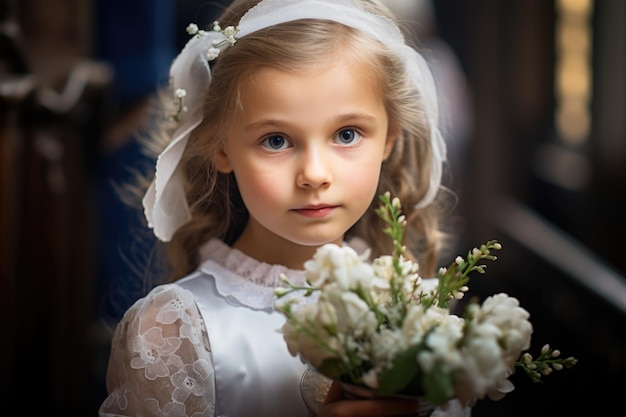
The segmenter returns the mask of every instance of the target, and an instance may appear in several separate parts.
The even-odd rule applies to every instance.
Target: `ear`
[[[224,149],[222,148],[215,157],[214,162],[216,169],[220,172],[226,174],[230,173],[233,169],[231,164],[230,159]]]
[[[384,161],[388,158],[391,153],[396,142],[398,137],[398,130],[395,128],[390,128],[388,132],[384,147],[383,154],[383,161]]]

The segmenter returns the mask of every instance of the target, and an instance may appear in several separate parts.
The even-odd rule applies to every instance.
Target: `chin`
[[[339,244],[343,241],[343,235],[338,237],[328,238],[322,238],[324,237],[315,238],[309,237],[302,239],[290,240],[294,243],[299,245],[308,247],[317,248],[323,246],[323,245],[332,243]]]

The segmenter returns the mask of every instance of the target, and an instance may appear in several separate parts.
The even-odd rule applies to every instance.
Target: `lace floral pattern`
[[[220,264],[226,269],[236,275],[239,280],[265,287],[271,288],[283,284],[280,278],[280,274],[283,273],[298,281],[304,281],[304,271],[289,269],[283,265],[271,264],[260,262],[246,255],[240,251],[232,248],[221,241],[216,239],[212,239],[203,246],[200,251],[201,258],[210,261]]]
[[[107,378],[107,385],[111,393],[99,410],[100,416],[212,416],[214,404],[213,370],[206,328],[190,292],[176,285],[169,284],[157,287],[144,298],[136,302],[127,312],[117,328],[112,341],[110,363]]]

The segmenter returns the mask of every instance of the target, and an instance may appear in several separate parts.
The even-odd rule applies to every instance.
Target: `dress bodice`
[[[237,299],[224,297],[219,294],[214,277],[227,274],[219,264],[209,262],[204,265],[201,273],[195,274],[180,282],[180,286],[193,292],[209,335],[219,335],[219,337],[210,337],[211,350],[213,359],[216,406],[216,416],[312,416],[300,393],[300,386],[306,367],[300,360],[290,355],[282,336],[278,331],[284,322],[283,315],[271,309],[255,309],[239,303]]]

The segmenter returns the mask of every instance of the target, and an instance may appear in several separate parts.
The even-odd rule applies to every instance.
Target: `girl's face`
[[[302,268],[302,262],[311,257],[316,248],[327,243],[341,244],[345,233],[364,213],[376,195],[381,164],[391,151],[395,138],[389,131],[389,122],[377,81],[357,63],[348,58],[336,59],[321,70],[302,72],[285,72],[273,69],[261,69],[242,89],[241,100],[243,109],[237,111],[223,149],[215,163],[221,172],[234,172],[241,195],[250,215],[249,221],[235,247],[261,261]]]

